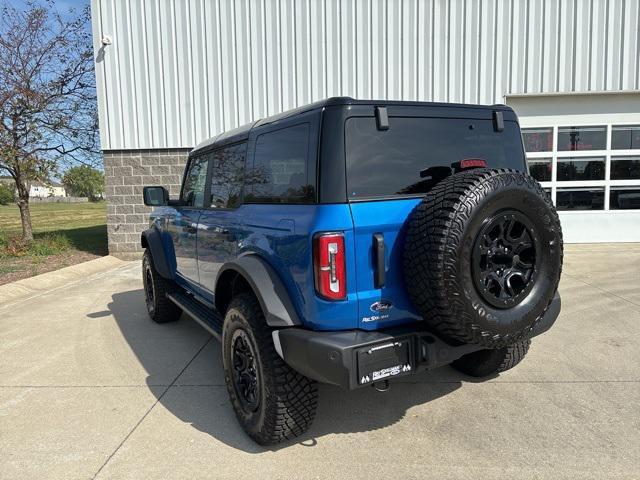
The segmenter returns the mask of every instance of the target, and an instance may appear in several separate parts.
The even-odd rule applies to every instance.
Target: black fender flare
[[[141,232],[141,247],[149,249],[153,260],[153,264],[157,272],[164,278],[172,280],[174,279],[174,273],[167,260],[165,249],[163,247],[161,235],[159,231],[155,228],[151,228]]]
[[[214,300],[218,311],[222,314],[226,311],[233,287],[230,283],[231,279],[239,275],[247,282],[258,300],[265,316],[267,325],[279,328],[285,327],[298,326],[302,324],[296,312],[287,290],[276,272],[269,264],[256,255],[249,254],[224,264],[219,271],[216,279]]]

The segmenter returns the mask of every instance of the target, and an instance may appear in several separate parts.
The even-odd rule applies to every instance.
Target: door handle
[[[203,231],[210,232],[218,234],[224,234],[229,233],[229,230],[219,226],[213,225],[201,224],[201,228]]]
[[[385,248],[384,237],[382,233],[375,233],[373,237],[374,283],[374,288],[380,288],[384,287],[385,281]]]
[[[235,241],[236,237],[235,233],[228,229],[223,227],[212,225],[201,225],[200,228],[204,231],[211,235],[217,236],[227,241]]]

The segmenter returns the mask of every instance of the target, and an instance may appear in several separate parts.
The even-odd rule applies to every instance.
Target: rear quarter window
[[[259,135],[256,140],[255,151],[252,167],[248,168],[245,183],[245,202],[250,203],[314,203],[314,187],[308,183],[309,173],[309,150],[310,126],[308,122]]]
[[[483,158],[491,168],[510,168],[525,171],[524,154],[519,127],[515,122],[507,121],[503,132],[495,132],[492,120],[406,117],[393,117],[389,119],[390,126],[389,130],[377,130],[375,117],[353,117],[346,120],[345,135],[348,199],[364,199],[423,193],[429,182],[420,176],[421,171],[433,166],[447,166],[468,158]]]

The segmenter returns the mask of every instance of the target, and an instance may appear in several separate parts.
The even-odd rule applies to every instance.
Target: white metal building
[[[640,0],[153,0],[92,0],[93,24],[102,147],[105,152],[108,200],[116,198],[116,186],[126,187],[129,171],[118,167],[136,166],[142,150],[181,154],[201,140],[250,121],[326,97],[339,96],[512,105],[520,116],[533,173],[544,181],[562,213],[566,241],[640,241]],[[140,171],[141,181],[153,172]]]

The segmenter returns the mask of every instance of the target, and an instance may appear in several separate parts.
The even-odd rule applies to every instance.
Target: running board
[[[206,306],[201,303],[192,296],[186,293],[180,292],[167,293],[167,297],[204,328],[218,339],[221,339],[223,321],[222,317],[213,309]]]

